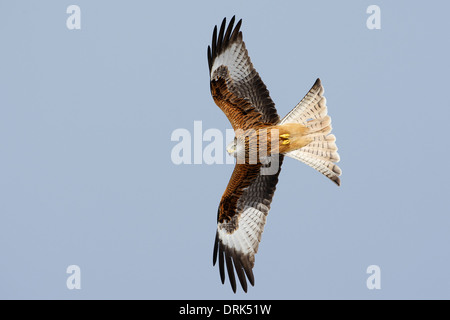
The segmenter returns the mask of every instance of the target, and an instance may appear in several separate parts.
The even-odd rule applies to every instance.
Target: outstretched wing
[[[242,21],[241,19],[233,29],[235,18],[234,16],[226,28],[226,19],[223,20],[218,35],[217,32],[217,26],[215,26],[212,39],[212,47],[208,46],[208,60],[210,75],[210,82],[211,92],[215,102],[222,110],[226,115],[234,129],[246,129],[254,127],[261,123],[272,124],[276,124],[280,120],[273,102],[265,85],[261,79],[258,73],[254,68],[248,55],[241,31],[239,31]]]
[[[225,280],[225,264],[233,291],[236,292],[235,271],[244,291],[247,291],[247,278],[254,285],[253,267],[256,254],[277,182],[284,155],[274,155],[263,164],[236,164],[231,178],[221,200],[218,211],[218,226],[215,240],[213,261],[214,265],[219,258],[219,267],[222,284]],[[225,114],[235,130],[240,129],[245,130],[269,124],[277,124],[280,120],[266,87],[251,62],[240,32],[241,19],[234,28],[235,17],[228,23],[228,27],[224,18],[218,34],[216,25],[213,32],[212,46],[208,48],[208,61],[210,73],[210,83],[211,93],[215,102]],[[276,166],[275,174],[263,175],[261,169]]]
[[[264,164],[236,164],[235,168],[226,190],[222,197],[218,211],[218,223],[213,256],[213,265],[219,257],[219,268],[222,284],[225,280],[225,263],[227,267],[228,275],[233,291],[236,292],[235,270],[243,290],[247,293],[247,277],[251,285],[254,285],[253,268],[258,247],[275,190],[284,155],[274,155]],[[261,167],[267,168],[271,167],[276,169],[275,175],[262,175]]]

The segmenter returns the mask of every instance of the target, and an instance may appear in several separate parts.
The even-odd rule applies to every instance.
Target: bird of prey
[[[242,19],[234,27],[235,17],[227,25],[225,17],[219,29],[215,26],[212,38],[212,45],[208,47],[207,53],[210,76],[210,90],[215,103],[225,113],[235,132],[235,139],[227,148],[227,152],[236,157],[236,164],[230,180],[219,204],[213,258],[213,265],[219,260],[219,271],[222,283],[225,283],[225,264],[232,289],[236,293],[235,271],[244,291],[247,292],[247,280],[254,286],[253,268],[258,247],[274,193],[284,156],[300,160],[320,172],[339,186],[341,171],[336,164],[339,160],[335,138],[331,131],[331,120],[327,113],[326,100],[321,82],[319,78],[300,102],[281,120],[267,89],[250,59],[240,30]],[[251,158],[252,154],[262,155]]]

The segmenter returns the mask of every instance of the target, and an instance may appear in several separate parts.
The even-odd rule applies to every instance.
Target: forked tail
[[[311,141],[307,145],[292,151],[286,152],[285,155],[303,162],[320,172],[340,186],[340,180],[341,170],[336,164],[340,159],[337,151],[338,149],[335,142],[336,138],[331,132],[331,119],[327,114],[326,98],[323,96],[324,90],[320,80],[321,79],[317,79],[313,86],[305,96],[294,109],[289,112],[279,123],[280,126],[291,123],[300,123],[308,129],[305,138]]]

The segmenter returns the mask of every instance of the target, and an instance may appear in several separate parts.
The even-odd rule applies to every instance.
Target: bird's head
[[[237,157],[237,153],[236,150],[237,152],[236,141],[236,137],[234,140],[227,145],[226,149],[229,155],[232,156]]]

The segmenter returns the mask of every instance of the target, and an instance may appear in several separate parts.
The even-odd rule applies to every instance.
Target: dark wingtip
[[[214,247],[213,252],[213,265],[214,267],[217,261],[218,249],[218,233],[216,232]]]
[[[233,15],[233,16],[230,20],[230,25],[234,25],[235,19],[235,15]]]
[[[254,277],[252,269],[252,267],[248,265],[248,262],[245,266],[244,264],[244,270],[251,285],[254,286]]]
[[[226,252],[225,251],[225,256],[226,264],[228,275],[229,281],[231,285],[233,292],[236,293],[236,281],[234,273],[232,259],[230,254]]]
[[[222,46],[223,38],[226,25],[226,18],[224,18],[220,27],[219,31],[217,47],[217,49],[220,53]]]
[[[233,263],[235,267],[236,273],[238,277],[239,281],[244,292],[247,292],[247,282],[246,280],[244,268],[240,258],[236,252],[233,252]]]
[[[219,30],[217,25],[215,26],[213,31],[211,49],[208,49],[208,57],[209,67],[211,71],[213,63],[215,59],[222,51],[225,48],[232,42],[241,37],[242,37],[242,33],[239,30],[242,23],[242,19],[239,20],[234,28],[235,20],[235,14],[230,20],[227,27],[227,21],[226,17],[223,19]]]
[[[208,44],[207,53],[208,64],[210,71],[212,67],[212,59],[211,48]]]
[[[217,26],[215,26],[213,31],[212,40],[212,57],[215,57],[217,49],[216,44],[217,46]]]
[[[222,245],[219,241],[218,247],[219,255],[219,271],[222,284],[226,283],[225,282],[225,278],[224,263],[224,254],[223,250]]]
[[[242,24],[242,19],[240,19],[236,25],[232,36],[233,40],[234,39],[238,36],[243,34],[240,32],[240,28]]]

